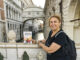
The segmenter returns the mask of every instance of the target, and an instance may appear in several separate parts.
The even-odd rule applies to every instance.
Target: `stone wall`
[[[0,52],[3,55],[4,58],[3,58],[3,60],[24,60],[22,59],[23,58],[23,55],[25,51],[27,53],[30,59],[30,60],[40,60],[38,58],[39,55],[41,56],[42,55],[43,56],[43,59],[42,60],[46,60],[46,54],[42,48],[40,48],[37,44],[24,44],[24,43],[0,43]],[[78,45],[76,47],[77,48],[77,60],[80,60],[80,46]],[[40,54],[42,54],[40,55]]]
[[[46,35],[45,38],[47,38],[48,35],[48,33],[50,29],[49,26],[48,26],[49,22],[48,22],[48,19],[51,15],[58,14],[58,15],[61,15],[62,18],[62,23],[63,23],[62,28],[68,35],[71,39],[73,39],[76,43],[80,43],[80,38],[78,34],[80,34],[80,8],[79,7],[80,7],[80,4],[79,3],[80,3],[80,0],[56,0],[55,2],[54,0],[46,0],[45,8],[44,8],[44,13],[45,13],[45,27],[44,27],[45,34]],[[75,25],[77,25],[76,28]],[[71,21],[73,21],[72,23]],[[78,20],[77,20],[78,19]],[[78,25],[77,24],[78,24]],[[46,33],[47,32],[47,33]]]
[[[0,42],[4,42],[5,39],[6,41],[5,36],[5,30],[4,25],[5,27],[5,21],[1,20],[0,21]]]
[[[42,54],[43,58],[43,60],[46,60],[46,53],[40,48],[39,47],[37,44],[30,44],[16,43],[0,43],[0,53],[3,55],[4,59],[2,60],[23,60],[22,57],[23,59],[23,55],[25,51],[28,55],[29,56],[29,60],[39,60],[38,57],[40,53]]]

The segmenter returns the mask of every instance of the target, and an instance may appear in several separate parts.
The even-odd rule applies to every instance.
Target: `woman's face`
[[[54,31],[60,29],[61,22],[58,22],[60,21],[56,18],[54,17],[52,18],[51,18],[49,22],[50,26],[50,28]]]

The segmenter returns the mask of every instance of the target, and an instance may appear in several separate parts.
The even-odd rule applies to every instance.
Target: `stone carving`
[[[9,42],[12,43],[17,42],[15,41],[16,39],[16,33],[12,30],[11,29],[8,33],[8,36],[7,34]]]
[[[40,51],[37,55],[38,60],[45,60],[43,59],[44,57],[44,56],[42,52]]]

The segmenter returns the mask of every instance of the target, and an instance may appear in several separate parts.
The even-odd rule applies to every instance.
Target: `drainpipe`
[[[63,18],[63,0],[61,0],[60,4],[58,5],[60,5],[60,9],[61,17],[61,30],[63,26],[63,21],[64,23]]]

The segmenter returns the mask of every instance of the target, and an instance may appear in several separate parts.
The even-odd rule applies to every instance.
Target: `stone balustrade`
[[[40,57],[44,57],[43,58],[43,60],[46,60],[46,53],[36,44],[31,44],[17,43],[0,43],[0,52],[3,56],[4,57],[3,60],[23,60],[23,56],[25,51],[28,55],[29,56],[29,60],[40,60],[39,57],[39,53],[40,54],[42,54],[42,56],[40,55]]]
[[[31,44],[17,43],[0,43],[0,52],[3,57],[3,60],[23,60],[23,56],[25,51],[29,57],[29,60],[41,60],[38,58],[42,58],[42,60],[46,60],[46,54],[44,50],[40,48],[37,44]],[[77,48],[77,60],[79,60],[80,58],[80,45],[75,47]]]

